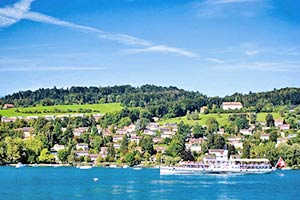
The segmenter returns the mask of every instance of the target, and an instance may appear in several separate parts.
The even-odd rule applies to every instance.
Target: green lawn
[[[73,105],[65,105],[45,106],[41,106],[24,108],[15,108],[4,110],[0,110],[0,115],[9,117],[14,116],[38,116],[51,115],[68,114],[83,113],[85,112],[80,112],[79,109],[85,109],[83,110],[89,109],[93,111],[86,114],[92,114],[99,113],[104,114],[110,112],[119,111],[123,108],[122,107],[119,103],[110,103],[108,104],[93,104]],[[43,113],[22,113],[22,111],[28,112],[29,111],[33,111],[31,112],[39,111]],[[65,112],[62,113],[56,112],[57,109],[58,109]],[[68,109],[73,111],[77,111],[75,112],[68,112]],[[21,112],[16,112],[17,109]],[[47,110],[47,113],[43,112]]]
[[[184,123],[192,125],[196,123],[197,122],[201,125],[205,125],[206,120],[210,117],[214,117],[219,123],[219,125],[227,125],[228,123],[228,116],[231,114],[219,114],[221,115],[215,114],[200,114],[200,120],[188,120],[186,116],[182,117],[173,118],[160,121],[159,123],[161,124],[168,123],[180,123],[178,122],[183,121]]]
[[[230,114],[225,113],[227,114],[200,114],[200,120],[188,120],[186,116],[182,117],[173,118],[169,119],[163,120],[159,122],[161,125],[165,123],[178,123],[182,121],[187,124],[192,125],[193,125],[197,122],[201,125],[205,125],[206,120],[210,117],[211,117],[215,118],[218,122],[220,126],[223,126],[228,125],[228,118]],[[257,121],[260,122],[264,122],[267,114],[269,113],[258,113],[257,116]],[[272,114],[274,119],[278,119],[281,118],[279,114],[280,113],[278,113],[273,112],[269,114]]]

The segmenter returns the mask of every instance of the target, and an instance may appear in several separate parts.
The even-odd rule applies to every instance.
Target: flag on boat
[[[286,164],[282,158],[283,157],[280,157],[276,165],[277,168],[282,168],[286,167]]]

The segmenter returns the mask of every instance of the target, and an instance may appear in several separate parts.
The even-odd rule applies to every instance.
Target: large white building
[[[242,109],[243,107],[242,103],[240,102],[223,102],[222,105],[223,110],[235,110]]]

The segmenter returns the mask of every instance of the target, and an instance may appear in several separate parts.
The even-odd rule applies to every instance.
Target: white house
[[[53,151],[58,151],[66,148],[64,147],[66,146],[62,145],[56,144],[50,149]]]
[[[281,127],[279,126],[283,125],[283,119],[276,119],[274,121],[274,125],[277,127]]]
[[[241,129],[239,132],[244,135],[252,135],[252,130],[250,129]]]
[[[80,143],[76,144],[76,150],[88,151],[89,150],[88,145],[89,144],[83,143]]]
[[[222,105],[223,110],[235,110],[242,109],[243,107],[242,103],[240,102],[223,102]]]
[[[260,137],[261,140],[269,140],[270,134],[261,134]]]
[[[281,124],[280,126],[280,130],[289,130],[290,128],[290,124]]]

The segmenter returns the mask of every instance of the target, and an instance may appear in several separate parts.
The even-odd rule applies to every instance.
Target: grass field
[[[64,105],[46,106],[42,106],[23,108],[15,108],[4,110],[0,110],[0,115],[8,117],[17,116],[37,116],[52,115],[67,114],[84,113],[83,110],[91,110],[91,112],[86,113],[88,114],[92,114],[99,113],[104,114],[110,112],[119,111],[123,108],[122,107],[119,103],[111,103],[107,104],[94,104],[72,105]],[[63,113],[57,112],[57,110],[63,111]],[[16,112],[16,110],[18,110],[21,112]],[[74,112],[69,112],[71,110]],[[37,113],[37,112],[41,112],[42,113]],[[33,112],[31,113],[28,112]]]
[[[168,123],[178,123],[182,121],[186,124],[193,125],[197,122],[201,125],[205,125],[206,120],[210,117],[211,117],[215,118],[218,122],[220,126],[223,126],[228,125],[228,118],[230,114],[225,113],[227,114],[200,114],[200,120],[188,120],[186,116],[182,117],[173,118],[160,121],[159,123],[161,124]],[[268,113],[258,113],[257,116],[257,121],[260,122],[265,122],[265,118]],[[279,114],[280,113],[273,112],[269,114],[272,114],[275,120],[281,118]]]

